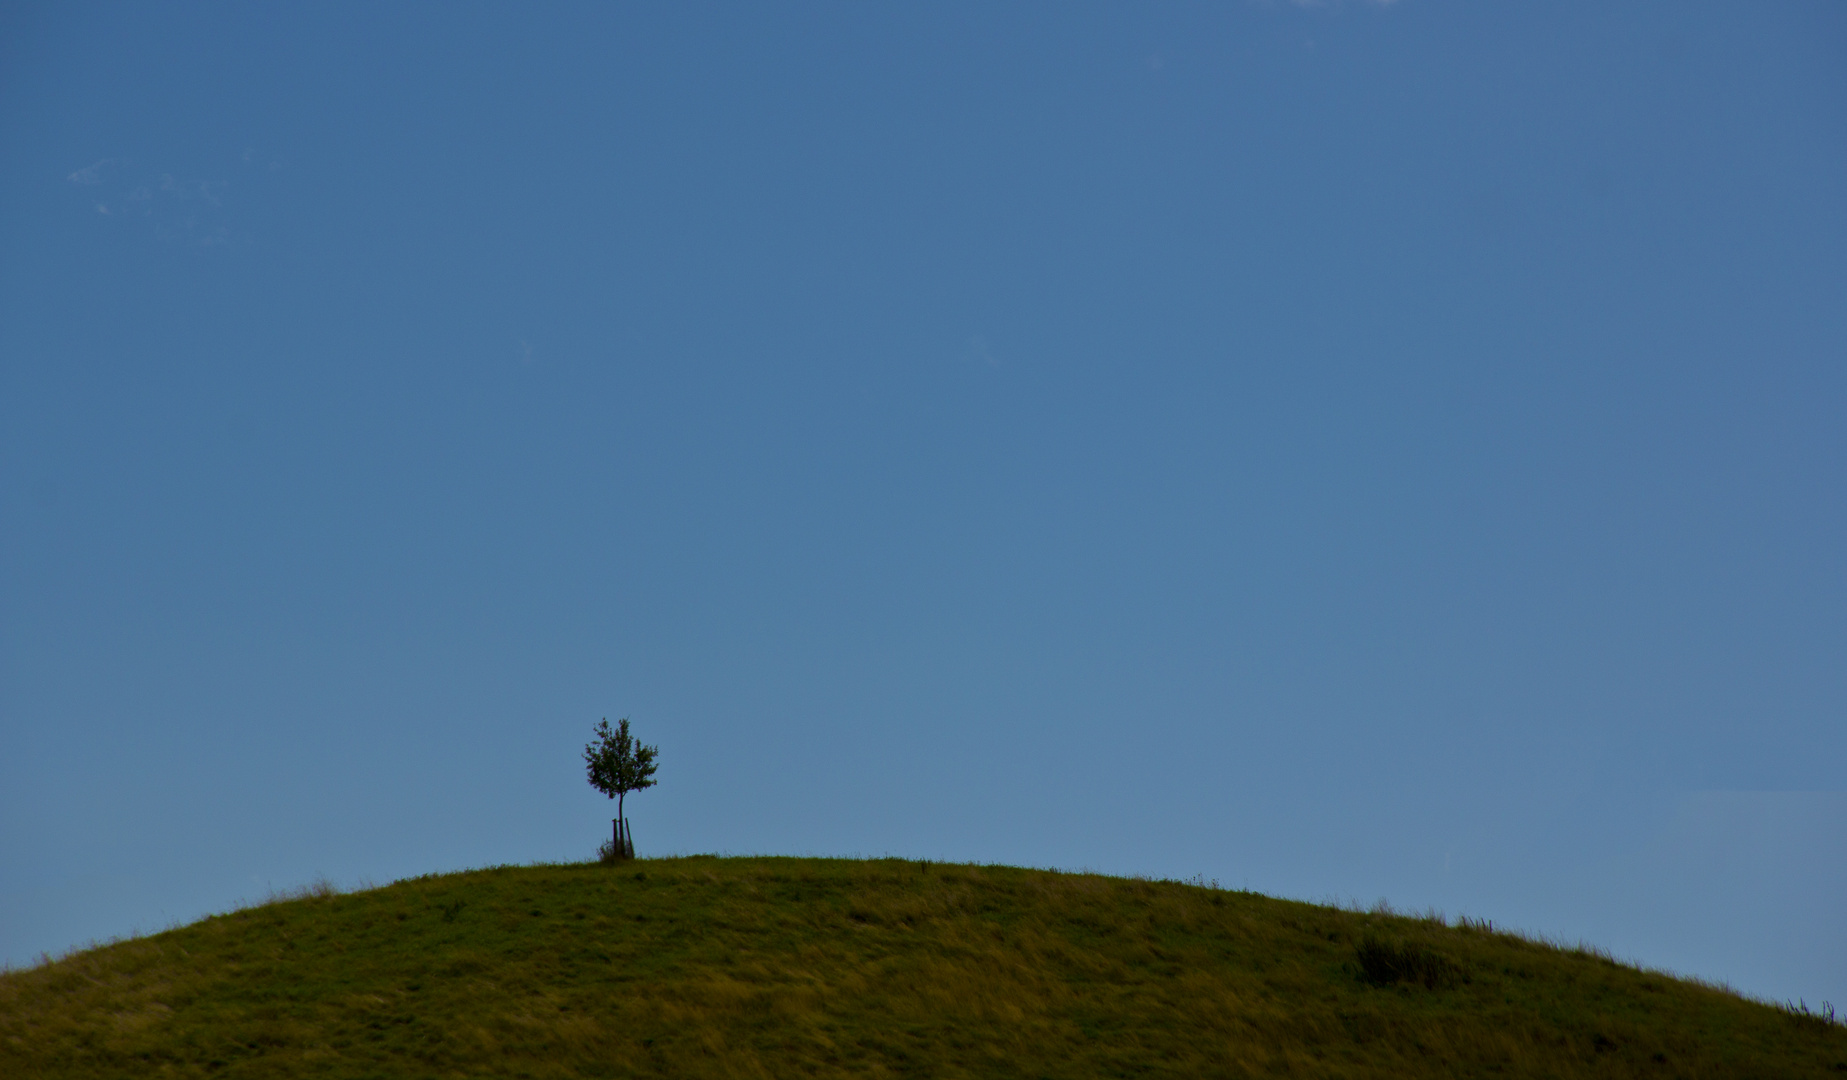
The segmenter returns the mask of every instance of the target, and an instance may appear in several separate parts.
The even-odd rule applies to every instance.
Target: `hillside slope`
[[[506,868],[409,880],[367,892],[275,902],[0,976],[0,1077],[844,1076],[1783,1077],[1847,1076],[1847,1030],[1712,989],[1471,926],[1347,911],[1183,884],[1007,868],[880,861],[702,857],[625,863]]]

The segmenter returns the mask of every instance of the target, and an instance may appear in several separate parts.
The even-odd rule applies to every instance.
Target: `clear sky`
[[[475,865],[589,858],[612,816],[578,757],[597,719],[625,717],[660,751],[660,785],[628,803],[640,852],[889,854],[1212,879],[1273,894],[1465,913],[1774,997],[1847,1002],[1847,4],[1801,3],[1226,2],[1207,4],[6,5],[0,20],[0,957],[10,962],[195,917],[326,875],[342,886]]]

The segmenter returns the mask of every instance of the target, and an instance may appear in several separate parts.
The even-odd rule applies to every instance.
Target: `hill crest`
[[[1847,1028],[1716,989],[1468,922],[1322,906],[1190,883],[936,862],[700,857],[506,868],[413,878],[355,894],[324,889],[0,976],[0,1075],[332,1076],[517,1074],[537,1077],[806,1075],[1157,1076],[1847,1076]]]

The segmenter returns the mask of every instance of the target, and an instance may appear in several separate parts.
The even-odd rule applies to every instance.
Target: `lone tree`
[[[618,801],[618,817],[612,821],[614,859],[632,858],[634,853],[632,840],[623,811],[623,800],[627,793],[655,785],[657,747],[642,745],[631,737],[629,719],[623,718],[613,730],[605,717],[594,729],[595,739],[584,748],[589,783],[605,795]]]

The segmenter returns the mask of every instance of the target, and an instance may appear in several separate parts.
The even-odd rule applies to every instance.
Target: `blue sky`
[[[1773,997],[1847,1002],[1847,140],[1847,9],[1835,4],[1397,2],[1299,5],[10,5],[0,18],[0,954],[9,962],[191,918],[325,874],[341,885],[486,864],[589,857],[611,816],[577,756],[598,718],[626,716],[661,752],[660,785],[629,804],[641,852],[893,854],[1212,879],[1275,894],[1467,913]]]

